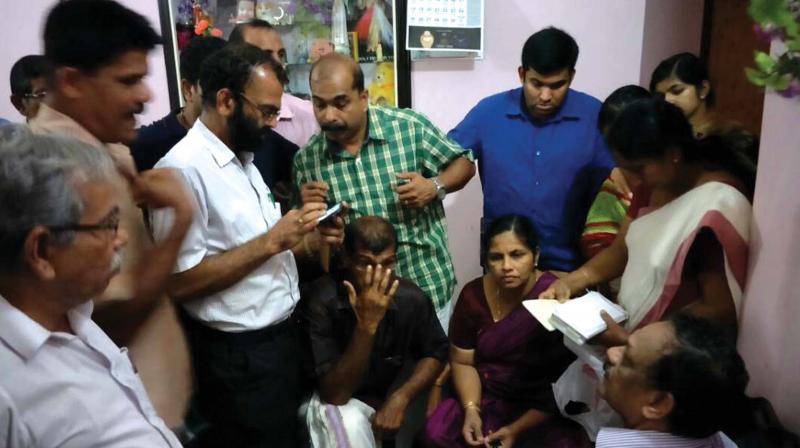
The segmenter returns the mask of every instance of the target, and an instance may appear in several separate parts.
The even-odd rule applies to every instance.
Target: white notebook
[[[600,311],[604,310],[617,322],[622,322],[628,318],[627,312],[621,307],[615,304],[599,293],[592,291],[584,295],[570,300],[564,303],[559,303],[554,300],[530,300],[522,302],[526,309],[549,330],[557,329],[574,342],[581,345],[606,329],[606,325],[600,316]]]

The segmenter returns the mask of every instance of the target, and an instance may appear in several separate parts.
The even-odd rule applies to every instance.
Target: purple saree
[[[561,333],[548,331],[520,304],[500,321],[494,322],[484,293],[482,277],[467,284],[461,292],[451,322],[450,337],[452,345],[467,350],[475,350],[475,366],[481,381],[481,413],[484,435],[511,423],[531,408],[554,415],[549,421],[528,431],[517,439],[515,446],[562,447],[574,447],[575,427],[561,418],[555,406],[551,385],[575,357],[563,346]],[[425,433],[426,442],[431,446],[447,447],[467,446],[461,434],[464,414],[458,397],[444,399],[427,421]],[[557,278],[553,275],[545,272],[525,299],[534,299]]]

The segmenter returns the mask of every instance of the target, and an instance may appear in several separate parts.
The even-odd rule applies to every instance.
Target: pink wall
[[[785,425],[795,432],[800,432],[800,364],[800,327],[797,322],[800,317],[800,272],[798,258],[800,251],[800,143],[800,99],[786,99],[769,92],[765,99],[757,183],[754,202],[754,213],[750,249],[750,278],[746,289],[739,348],[745,358],[751,376],[750,395],[768,397]]]
[[[485,59],[475,61],[453,60],[427,60],[414,63],[412,69],[413,107],[429,116],[433,122],[445,130],[452,129],[481,98],[494,93],[519,86],[516,69],[520,64],[521,47],[530,34],[549,25],[561,27],[574,36],[581,48],[573,87],[603,99],[618,86],[640,82],[644,60],[660,60],[679,51],[699,48],[703,0],[687,0],[675,8],[676,2],[669,0],[619,0],[611,2],[599,2],[591,0],[503,0],[502,7],[495,7],[495,2],[486,1]],[[479,263],[479,220],[482,214],[482,196],[478,176],[464,190],[448,197],[445,202],[448,220],[450,244],[459,286],[481,274]],[[687,47],[693,38],[693,46]]]
[[[641,85],[647,87],[652,72],[661,60],[680,52],[691,52],[696,54],[700,52],[703,15],[704,7],[704,0],[682,0],[678,2],[671,0],[647,0],[644,21],[646,30],[642,45],[641,78]]]
[[[0,48],[0,117],[13,121],[22,121],[23,117],[14,108],[8,99],[10,95],[8,76],[12,65],[21,57],[28,54],[40,54],[43,50],[41,33],[45,17],[50,8],[58,2],[54,0],[0,0],[0,40],[3,44]],[[153,100],[147,105],[145,113],[140,116],[140,122],[147,123],[159,119],[169,111],[169,101],[165,65],[161,46],[150,53],[150,75],[146,81],[153,91]],[[124,4],[148,18],[152,26],[160,33],[158,3],[154,0],[119,0]]]

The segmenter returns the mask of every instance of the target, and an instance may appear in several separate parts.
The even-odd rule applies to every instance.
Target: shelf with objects
[[[285,64],[289,80],[286,90],[296,96],[308,98],[310,94],[308,76],[312,63],[323,55],[335,51],[348,54],[359,62],[362,68],[371,104],[404,107],[410,107],[410,56],[404,45],[405,39],[406,0],[159,0],[160,14],[169,85],[171,107],[177,108],[182,105],[178,67],[179,52],[197,35],[215,35],[226,39],[236,24],[258,19],[268,21],[281,34],[286,53]]]

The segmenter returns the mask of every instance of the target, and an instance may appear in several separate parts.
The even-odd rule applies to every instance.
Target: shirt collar
[[[279,116],[279,120],[290,120],[294,118],[295,114],[293,109],[295,97],[285,92],[283,92],[281,100],[281,106]]]
[[[7,343],[10,347],[27,361],[32,358],[54,333],[48,330],[32,319],[20,310],[12,305],[0,295],[0,338]],[[68,319],[73,330],[77,334],[82,334],[90,321],[93,308],[93,302],[89,300],[84,303],[75,307],[68,312]]]
[[[552,116],[544,120],[536,121],[536,123],[545,124],[553,123],[565,120],[576,120],[580,119],[582,115],[580,110],[574,99],[577,96],[572,89],[568,89],[564,102],[557,112]],[[524,98],[523,87],[509,91],[506,107],[506,114],[509,116],[519,116],[531,120],[527,112],[524,102]]]
[[[197,119],[190,132],[199,134],[202,140],[206,142],[206,147],[220,168],[222,168],[236,159],[236,154],[210,130],[204,124],[201,119]],[[254,157],[253,152],[242,152],[245,163],[251,163]]]
[[[388,134],[381,126],[380,118],[378,116],[379,112],[373,107],[369,107],[367,113],[367,129],[366,136],[362,145],[362,149],[371,140],[379,142],[388,141]],[[329,155],[333,157],[337,156],[344,157],[348,157],[349,153],[343,153],[338,143],[326,138]]]
[[[623,446],[622,442],[626,442],[629,444],[634,441],[636,446],[664,446],[668,445],[673,447],[690,448],[724,448],[718,432],[706,438],[691,438],[674,435],[670,433],[654,431],[645,431],[633,429],[604,427],[600,430],[597,437],[596,444],[597,448],[607,448]]]
[[[36,132],[42,131],[48,133],[55,132],[69,136],[96,147],[101,148],[106,146],[89,131],[79,123],[71,117],[43,103],[41,104],[36,116],[30,123],[30,127]]]

